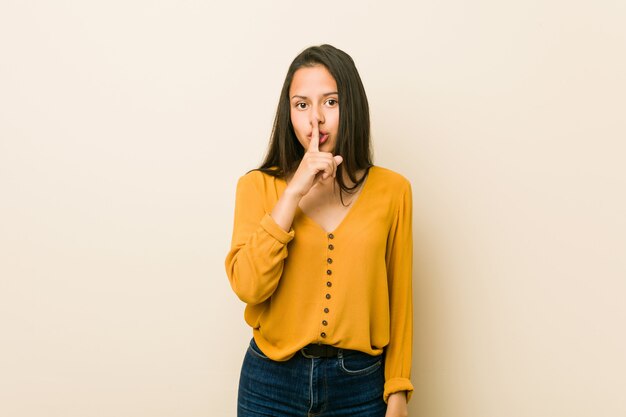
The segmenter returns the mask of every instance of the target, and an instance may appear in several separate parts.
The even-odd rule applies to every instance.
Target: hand
[[[402,391],[403,392],[399,392],[391,394],[388,399],[387,409],[385,417],[408,417],[408,409],[407,405],[406,392]]]
[[[300,197],[306,195],[314,185],[331,177],[335,179],[336,173],[336,168],[344,159],[340,156],[333,156],[332,153],[319,151],[319,130],[318,121],[314,118],[312,136],[309,146],[304,155],[299,165],[288,186],[288,190]]]

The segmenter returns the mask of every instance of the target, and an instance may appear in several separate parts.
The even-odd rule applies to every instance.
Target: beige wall
[[[0,415],[10,417],[110,417],[234,416],[238,372],[250,333],[242,318],[243,306],[230,290],[222,265],[230,238],[236,178],[259,163],[266,146],[281,83],[290,60],[310,44],[331,43],[351,53],[359,68],[371,102],[376,163],[401,172],[413,182],[415,235],[415,339],[413,376],[416,392],[410,407],[412,417],[613,417],[626,415],[626,303],[626,172],[624,161],[626,153],[626,6],[624,1],[445,1],[396,3],[365,1],[273,2],[127,1],[1,1],[0,10]]]

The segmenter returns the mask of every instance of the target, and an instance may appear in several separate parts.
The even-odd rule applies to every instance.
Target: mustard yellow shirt
[[[225,262],[228,277],[235,294],[247,304],[244,315],[246,321],[252,328],[256,343],[269,358],[278,361],[287,360],[309,343],[322,343],[375,355],[385,354],[385,376],[384,401],[394,392],[406,391],[409,396],[413,389],[410,379],[412,348],[412,199],[410,183],[403,176],[385,168],[372,166],[360,194],[339,226],[331,232],[327,232],[298,208],[290,232],[283,230],[269,214],[287,185],[285,180],[257,171],[251,171],[239,179],[237,187],[232,245]]]

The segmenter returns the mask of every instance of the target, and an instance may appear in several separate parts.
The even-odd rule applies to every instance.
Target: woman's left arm
[[[412,227],[412,195],[411,186],[407,179],[399,185],[399,198],[396,202],[396,213],[388,238],[386,260],[389,297],[390,319],[390,336],[389,343],[385,349],[385,376],[384,399],[389,403],[390,395],[400,392],[405,402],[409,400],[413,389],[410,378],[412,355],[412,272],[413,250]],[[394,396],[394,406],[398,400]]]

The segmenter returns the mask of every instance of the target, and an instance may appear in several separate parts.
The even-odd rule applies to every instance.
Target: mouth
[[[328,132],[324,132],[320,130],[319,133],[319,144],[321,145],[327,141],[329,137],[329,133]],[[312,137],[312,133],[310,136],[309,134],[309,139],[313,138]]]

